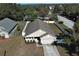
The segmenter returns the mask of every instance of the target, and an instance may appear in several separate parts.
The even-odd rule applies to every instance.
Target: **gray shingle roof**
[[[9,34],[11,30],[15,27],[16,23],[16,22],[8,18],[5,18],[0,21],[0,26],[5,28],[5,32],[6,30]]]
[[[28,35],[38,30],[39,29],[43,30],[48,33],[55,35],[53,31],[52,33],[52,30],[51,30],[49,25],[41,20],[37,19],[36,20],[28,24],[27,28],[26,29],[26,35]]]

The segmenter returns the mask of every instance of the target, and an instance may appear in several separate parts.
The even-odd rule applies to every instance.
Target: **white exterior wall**
[[[58,21],[63,21],[63,24],[72,29],[73,29],[74,23],[74,22],[64,17],[57,15],[58,19]]]
[[[4,31],[7,30],[3,27],[0,27],[0,36],[5,36],[3,37],[8,38],[14,33],[15,29],[16,31],[17,25],[12,31],[9,35],[8,32]]]
[[[46,33],[46,32],[40,29],[34,32],[29,35],[25,36],[28,37],[39,37],[44,34]]]
[[[22,35],[24,38],[25,34],[25,30],[27,26],[27,25],[31,22],[27,21],[24,28],[22,32]]]
[[[48,34],[49,35],[46,35],[42,37],[41,38],[41,43],[44,44],[52,44],[55,40],[56,42],[56,37]]]
[[[52,24],[56,22],[54,21],[43,21],[47,23],[52,23]]]
[[[4,36],[5,38],[9,38],[9,34],[7,32],[3,31],[1,33],[0,31],[0,36]]]

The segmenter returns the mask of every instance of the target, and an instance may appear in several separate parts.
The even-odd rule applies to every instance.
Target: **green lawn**
[[[21,30],[24,28],[25,24],[27,21],[17,21],[17,22],[19,25]]]
[[[49,24],[53,32],[56,34],[62,33],[60,29],[54,24]]]
[[[62,27],[64,28],[62,29],[70,29],[68,27],[63,24],[58,24]]]
[[[12,34],[12,39],[14,37],[21,36],[22,31],[24,28],[26,21],[22,22],[24,21],[17,21],[18,25],[19,25],[20,31],[18,31],[18,29],[15,30],[13,36]]]
[[[57,46],[57,48],[61,56],[69,56],[69,54],[65,53],[68,51],[63,47],[59,46]]]

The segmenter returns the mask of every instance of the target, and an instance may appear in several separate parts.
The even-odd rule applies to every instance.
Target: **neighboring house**
[[[0,36],[3,36],[5,38],[9,38],[11,33],[16,26],[16,22],[8,18],[5,18],[1,20],[0,23]]]
[[[57,14],[58,20],[58,21],[62,21],[64,25],[71,29],[73,29],[74,23],[74,22],[62,16],[58,15]]]
[[[45,20],[49,20],[51,18],[47,16],[44,17],[38,16],[38,19]]]
[[[49,24],[44,22],[41,20],[37,19],[34,21],[29,23],[26,28],[25,31],[25,35],[24,36],[26,41],[29,40],[31,40],[38,39],[39,43],[44,44],[52,44],[55,40],[56,42],[56,37],[53,31],[51,30],[49,25],[47,25]]]

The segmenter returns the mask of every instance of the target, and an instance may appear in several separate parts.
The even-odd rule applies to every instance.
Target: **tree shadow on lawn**
[[[75,45],[72,43],[69,45],[65,43],[55,43],[54,45],[62,47],[66,49],[68,51],[66,53],[71,56],[74,56],[72,55],[76,53],[76,45]]]

